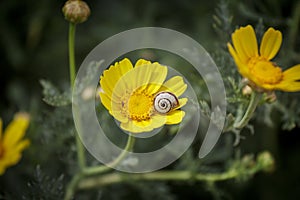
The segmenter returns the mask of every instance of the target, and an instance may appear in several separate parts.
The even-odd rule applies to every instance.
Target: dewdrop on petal
[[[68,0],[63,7],[63,9],[62,10],[66,20],[76,24],[81,23],[82,23],[87,20],[90,14],[90,9],[86,2],[79,0]]]

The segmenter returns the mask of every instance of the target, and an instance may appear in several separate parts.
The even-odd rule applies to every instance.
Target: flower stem
[[[83,172],[85,175],[89,176],[103,173],[118,165],[123,159],[127,156],[128,152],[132,150],[134,145],[135,139],[132,135],[129,135],[126,146],[125,147],[121,154],[115,159],[111,162],[104,166],[98,166],[86,168]]]
[[[77,173],[72,179],[72,180],[69,184],[66,190],[66,191],[65,195],[64,200],[71,200],[73,197],[75,191],[79,182],[82,178],[83,177],[82,173]]]
[[[76,26],[75,24],[70,22],[69,27],[69,38],[68,42],[69,52],[69,62],[70,80],[71,87],[73,90],[74,85],[76,72],[75,59],[75,47],[74,49],[75,43],[75,34]],[[80,170],[83,170],[86,164],[85,153],[83,145],[77,133],[75,133],[76,142],[77,152],[78,162]]]
[[[171,181],[169,180],[178,181],[192,181],[190,180],[199,181],[214,182],[227,180],[239,177],[245,175],[252,175],[259,171],[263,170],[263,167],[254,166],[253,168],[246,171],[241,171],[237,169],[231,169],[223,173],[216,174],[204,173],[206,174],[201,173],[193,174],[195,173],[186,170],[180,171],[167,171],[169,170],[148,173],[142,174],[129,174],[117,173],[113,172],[99,177],[91,177],[81,180],[77,188],[83,190],[101,187],[123,182],[134,181]]]
[[[128,138],[127,143],[124,149],[120,155],[114,160],[110,163],[107,165],[112,168],[113,167],[117,166],[127,155],[129,151],[131,151],[133,147],[135,142],[135,138],[130,134]]]
[[[240,120],[240,117],[237,117],[235,122],[234,123],[234,128],[239,129],[241,129],[247,125],[250,119],[251,119],[254,112],[261,98],[262,94],[263,93],[260,93],[253,91],[251,95],[251,98],[247,109],[243,117]]]
[[[70,200],[73,196],[78,186],[83,179],[90,176],[94,176],[108,171],[112,169],[111,168],[116,166],[127,156],[128,152],[132,150],[134,145],[135,139],[132,135],[129,135],[126,145],[124,149],[120,155],[115,159],[111,162],[106,165],[91,167],[85,167],[74,176],[72,180],[69,184],[67,188],[66,193],[64,199],[66,200]]]
[[[70,22],[69,25],[69,35],[68,39],[69,55],[69,61],[70,79],[70,80],[71,85],[72,89],[75,81],[75,75],[76,71],[75,66],[75,47],[74,49],[75,43],[75,36],[76,24]]]

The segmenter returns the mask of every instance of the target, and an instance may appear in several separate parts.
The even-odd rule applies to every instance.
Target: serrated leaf
[[[200,100],[199,102],[201,110],[201,111],[204,115],[209,116],[211,115],[211,111],[209,106],[207,102],[203,100]]]
[[[235,117],[230,113],[226,116],[225,120],[225,124],[224,127],[223,132],[226,132],[232,129],[233,128],[234,120],[235,122]]]
[[[81,94],[85,89],[89,87],[94,83],[95,78],[100,78],[95,76],[97,76],[99,69],[101,65],[104,61],[102,60],[98,61],[91,61],[88,65],[85,72],[85,75],[81,76],[77,81],[76,79],[76,89],[75,91],[77,95]]]
[[[70,92],[65,92],[61,93],[50,81],[44,80],[40,80],[40,82],[43,88],[43,96],[44,94],[43,101],[44,101],[48,104],[55,107],[64,106],[71,104],[71,97]]]
[[[218,105],[211,114],[211,119],[214,124],[215,124],[221,131],[223,127],[223,123],[225,119],[225,117],[222,112],[220,108],[219,107]]]

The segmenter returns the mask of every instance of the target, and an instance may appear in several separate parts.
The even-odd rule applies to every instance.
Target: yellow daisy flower
[[[29,146],[30,143],[29,140],[22,140],[29,123],[29,118],[28,114],[23,113],[19,113],[15,115],[14,119],[8,126],[5,130],[3,136],[2,133],[2,121],[0,118],[0,175],[4,174],[5,170],[9,167],[14,165],[20,161],[21,157],[21,153],[25,148]]]
[[[229,43],[227,45],[230,53],[234,59],[240,73],[243,76],[249,80],[251,86],[260,91],[266,91],[279,90],[291,92],[300,91],[300,64],[297,65],[285,71],[281,71],[283,70],[273,62],[271,61],[275,56],[279,50],[282,42],[282,35],[280,31],[270,28],[264,33],[260,46],[259,51],[256,36],[253,28],[250,24],[248,26],[239,28],[232,34],[232,38],[233,46]]]
[[[174,76],[164,83],[168,71],[167,67],[155,62],[155,63],[142,59],[138,60],[134,67],[129,59],[126,58],[121,61],[117,62],[104,72],[100,79],[101,92],[100,93],[101,102],[113,117],[120,122],[120,127],[124,130],[134,133],[148,132],[167,124],[177,124],[181,122],[185,114],[185,112],[179,109],[187,103],[187,98],[178,99],[185,91],[187,86],[184,82],[182,77],[178,76]]]

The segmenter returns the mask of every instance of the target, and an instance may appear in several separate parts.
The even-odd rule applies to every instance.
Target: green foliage
[[[245,85],[225,45],[231,40],[231,33],[240,25],[253,24],[259,39],[270,25],[281,30],[284,36],[284,43],[275,61],[280,66],[288,68],[300,62],[299,15],[299,1],[225,1],[227,0],[202,2],[196,1],[177,1],[167,2],[133,0],[129,3],[120,1],[90,2],[92,14],[88,22],[81,25],[77,28],[76,55],[78,64],[97,43],[112,35],[130,28],[144,26],[158,26],[175,29],[189,35],[201,43],[210,52],[222,75],[226,89],[227,103],[226,124],[220,139],[212,152],[202,160],[196,157],[203,140],[199,133],[191,148],[176,162],[164,169],[169,172],[185,171],[193,175],[182,182],[172,181],[143,180],[142,175],[118,174],[107,172],[103,177],[121,177],[121,182],[107,186],[103,185],[91,190],[76,193],[75,199],[167,199],[256,199],[281,199],[285,198],[294,199],[298,197],[295,177],[299,177],[299,162],[300,93],[290,93],[276,92],[277,101],[267,104],[264,100],[248,125],[242,130],[235,129],[233,125],[239,114],[245,110],[250,98],[242,92]],[[68,83],[67,64],[67,24],[60,12],[61,2],[46,0],[36,2],[30,1],[18,2],[14,0],[1,3],[0,32],[1,55],[0,68],[1,95],[0,110],[5,123],[17,111],[21,109],[29,111],[32,115],[31,128],[26,137],[31,140],[31,146],[25,153],[21,162],[0,177],[0,199],[62,199],[68,183],[79,170],[76,155],[75,131],[71,108],[72,98]],[[211,120],[217,124],[220,120],[219,109],[211,110],[208,93],[204,81],[186,69],[178,62],[179,69],[189,76],[197,94],[201,109],[201,129]],[[126,135],[120,135],[120,131],[112,118],[97,99],[96,108],[99,122],[104,123],[104,128],[114,134],[106,135],[121,148],[125,145]],[[155,150],[171,140],[178,127],[166,128],[150,142],[136,141],[136,151]],[[82,95],[89,85],[94,84],[95,77],[103,61],[90,62],[86,75],[80,81],[81,85],[76,85],[78,94]],[[197,173],[206,178],[229,176],[228,181],[221,182],[202,180],[203,184],[199,184],[195,179]],[[156,55],[147,55],[151,58],[173,63],[178,60],[166,60],[163,52]],[[99,162],[86,152],[88,165],[98,166]],[[276,159],[277,168],[275,173],[267,176],[261,174],[255,175],[261,171],[271,173],[274,169],[273,154]],[[40,101],[41,89],[38,82],[43,77],[47,77],[41,80],[43,101]],[[99,174],[97,181],[103,181]],[[14,194],[15,189],[19,194]]]
[[[43,87],[43,93],[44,97],[43,100],[48,104],[52,106],[58,107],[63,106],[69,105],[71,102],[71,97],[70,92],[66,92],[62,93],[50,82],[45,80],[40,80],[40,82]]]
[[[29,194],[23,196],[23,200],[47,200],[54,200],[61,199],[63,198],[64,190],[64,181],[63,183],[64,176],[62,175],[57,178],[53,178],[43,173],[39,166],[36,167],[36,172],[33,180],[31,180],[28,184],[28,189],[27,193]]]

